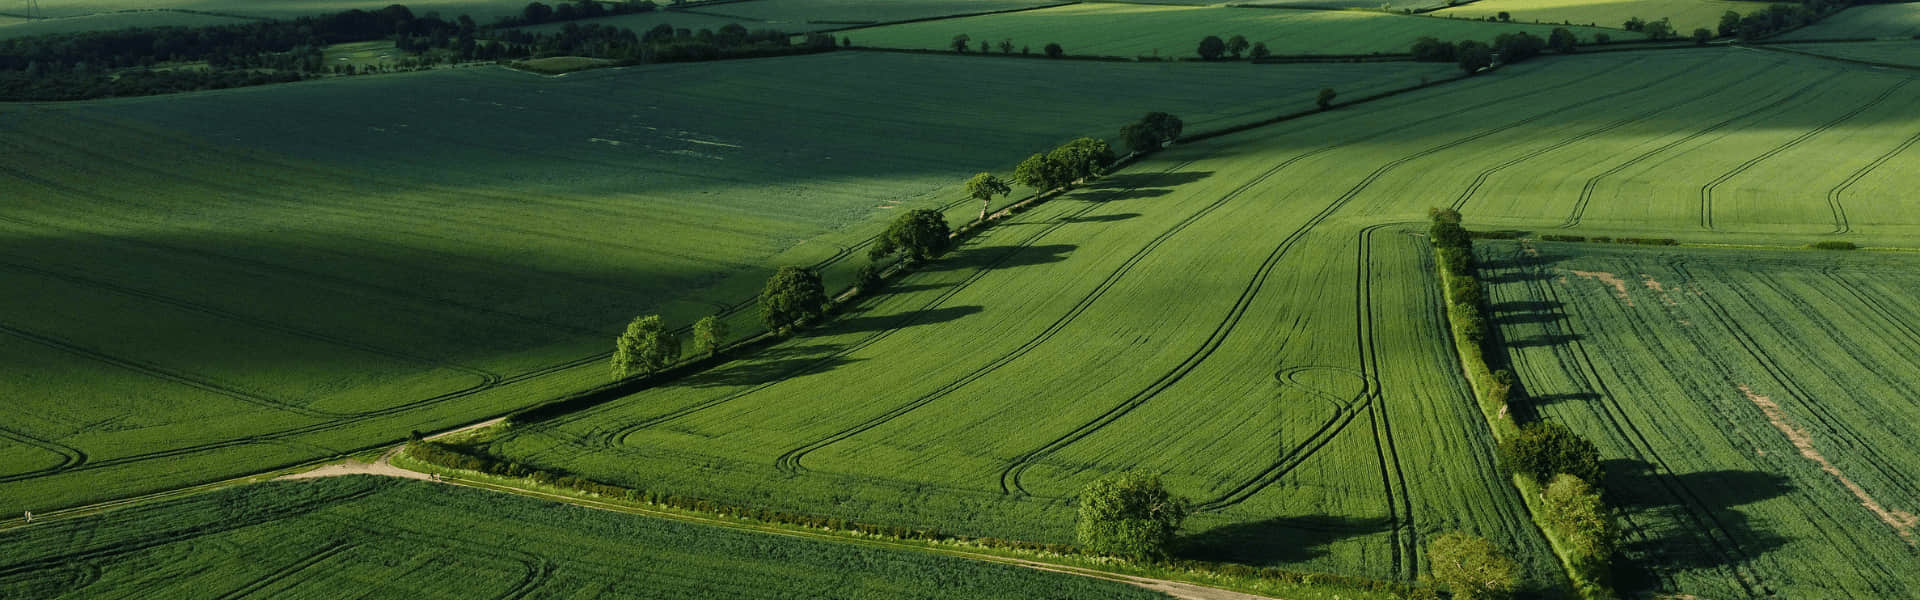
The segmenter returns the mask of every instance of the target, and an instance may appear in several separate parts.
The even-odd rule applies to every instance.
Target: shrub
[[[1586,236],[1557,234],[1546,234],[1539,237],[1542,241],[1565,242],[1583,242],[1587,241]]]
[[[1549,482],[1556,474],[1568,474],[1592,484],[1598,484],[1603,474],[1596,445],[1562,425],[1552,422],[1535,422],[1522,427],[1520,433],[1500,442],[1500,455],[1502,466],[1511,472],[1528,476],[1539,482]]]
[[[1497,600],[1511,597],[1521,584],[1518,564],[1503,555],[1490,541],[1458,532],[1453,532],[1441,536],[1429,546],[1428,555],[1431,577],[1446,587],[1455,600]]]
[[[1859,247],[1853,242],[1847,241],[1822,241],[1810,245],[1810,248],[1826,250],[1854,250]]]
[[[932,209],[916,209],[898,216],[868,250],[869,259],[877,260],[898,251],[904,251],[911,260],[924,261],[941,255],[948,249],[950,229],[942,212]]]
[[[1618,531],[1617,523],[1598,492],[1587,482],[1567,473],[1555,476],[1542,495],[1542,510],[1546,519],[1569,548],[1571,565],[1590,580],[1605,581],[1610,570],[1611,557],[1617,547]]]
[[[657,315],[638,316],[630,322],[625,330],[616,340],[616,349],[610,360],[614,377],[618,378],[636,374],[650,374],[663,369],[679,357],[681,350],[680,339],[665,328],[662,319]]]
[[[1188,511],[1188,501],[1174,496],[1165,489],[1158,477],[1132,473],[1120,473],[1104,477],[1089,484],[1079,495],[1077,538],[1080,545],[1089,551],[1125,557],[1135,560],[1146,560],[1164,557]]]
[[[768,281],[759,298],[763,321],[770,330],[778,331],[798,324],[807,319],[816,318],[824,313],[827,302],[825,288],[816,272],[802,267],[786,266],[779,269]]]

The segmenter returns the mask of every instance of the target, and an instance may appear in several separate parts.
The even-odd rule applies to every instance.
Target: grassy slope
[[[108,13],[35,20],[13,20],[0,22],[0,39],[92,31],[113,30],[137,27],[164,27],[173,26],[196,27],[248,23],[250,19],[165,11]]]
[[[783,24],[817,22],[885,22],[1012,9],[1050,4],[1047,0],[757,0],[748,2],[715,6],[701,10],[708,13],[730,15]]]
[[[630,29],[638,33],[643,33],[661,24],[698,31],[702,29],[717,30],[729,24],[738,24],[750,30],[773,29],[788,32],[801,32],[830,27],[825,25],[811,25],[801,22],[772,23],[759,18],[723,16],[705,11],[693,12],[659,10],[653,12],[588,19],[516,28],[533,33],[555,33],[561,31],[569,24],[583,26],[591,24]]]
[[[845,53],[790,59],[597,71],[553,79],[489,68],[361,78],[183,96],[1,109],[0,145],[9,200],[0,210],[0,279],[23,292],[0,299],[0,351],[19,366],[0,379],[0,394],[18,400],[0,427],[45,446],[47,454],[0,457],[8,487],[0,510],[45,509],[263,469],[504,412],[604,381],[607,342],[633,314],[659,311],[681,324],[753,294],[770,268],[848,255],[899,208],[941,205],[957,197],[956,182],[1079,134],[1102,134],[1148,110],[1174,109],[1195,129],[1306,107],[1321,85],[1363,89],[1410,84],[1439,67],[1408,64],[1382,70],[1330,64],[1277,68],[1219,94],[1220,69],[1170,65],[1092,65]],[[843,286],[857,259],[830,267],[829,283]],[[977,94],[952,95],[953,80],[978,79]],[[1061,93],[1035,92],[1023,81],[1062,81]],[[27,474],[64,454],[65,472]],[[753,310],[736,315],[734,332],[751,332]],[[953,209],[955,222],[978,209],[969,203]]]
[[[1593,24],[1600,27],[1620,28],[1630,18],[1637,17],[1649,21],[1667,18],[1680,35],[1686,35],[1696,28],[1716,29],[1723,14],[1729,10],[1743,14],[1765,10],[1766,3],[1724,0],[1480,0],[1463,6],[1436,11],[1435,15],[1474,18],[1494,17],[1501,12],[1508,12],[1514,22]],[[1623,39],[1618,31],[1612,35],[1616,41]]]
[[[356,477],[252,486],[15,530],[0,543],[0,592],[10,597],[209,597],[222,594],[301,598],[339,597],[344,589],[361,598],[590,597],[609,598],[1055,598],[1149,599],[1165,596],[1118,583],[934,555],[755,533],[613,513],[450,486]]]
[[[1325,11],[1104,4],[1084,4],[1050,9],[848,31],[855,44],[880,47],[947,49],[954,34],[971,35],[974,44],[1011,39],[1016,46],[1029,45],[1037,52],[1047,43],[1059,43],[1069,55],[1193,57],[1200,40],[1209,35],[1243,35],[1252,43],[1264,42],[1276,55],[1405,53],[1415,39],[1427,35],[1449,40],[1468,39],[1490,40],[1501,33],[1524,31],[1545,37],[1550,27],[1509,25],[1354,11]],[[1635,34],[1610,32],[1615,39],[1627,39]],[[1579,27],[1583,40],[1595,31]]]
[[[1920,41],[1853,42],[1781,45],[1773,47],[1847,59],[1882,63],[1920,68]]]
[[[1702,148],[1645,161],[1651,148],[1744,110],[1772,107],[1795,88],[1821,83],[1837,93],[1890,88],[1888,76],[1811,60],[1729,49],[1573,58],[1178,149],[994,231],[855,314],[749,361],[515,433],[493,446],[505,456],[650,489],[982,534],[1066,540],[1066,498],[1092,476],[1129,467],[1164,472],[1177,491],[1205,501],[1190,554],[1406,578],[1419,566],[1393,557],[1419,537],[1454,528],[1475,529],[1546,556],[1507,504],[1478,504],[1510,494],[1490,466],[1481,425],[1453,368],[1419,244],[1373,224],[1418,220],[1428,206],[1457,203],[1470,214],[1512,214],[1499,224],[1551,228],[1582,191],[1539,174],[1558,165],[1650,165],[1613,183],[1637,190],[1688,190],[1694,213],[1633,221],[1639,233],[1667,231],[1692,238],[1737,241],[1782,239],[1772,226],[1748,226],[1760,203],[1718,203],[1719,229],[1699,228],[1697,191],[1718,178],[1727,191],[1770,170],[1732,168],[1810,131],[1809,148],[1831,141],[1887,151],[1920,127],[1910,116],[1864,110],[1838,128],[1814,128],[1872,99],[1802,110],[1794,117],[1762,112],[1695,138]],[[1855,215],[1852,239],[1897,243],[1915,230],[1916,216],[1902,208],[1842,200]],[[1647,196],[1610,193],[1589,198],[1593,213],[1633,214]],[[1891,166],[1868,171],[1846,192],[1910,182],[1914,172]],[[1825,197],[1755,192],[1768,203],[1812,214],[1830,208]],[[1848,176],[1785,170],[1776,176],[1819,188]],[[1869,122],[1890,137],[1848,138]],[[1256,543],[1306,538],[1310,550]],[[1832,229],[1816,221],[1803,235]]]
[[[1785,40],[1800,40],[1855,38],[1895,38],[1908,39],[1920,34],[1920,3],[1904,3],[1869,5],[1852,7],[1817,24],[1794,31],[1778,38]]]
[[[67,17],[128,10],[177,9],[228,14],[250,17],[277,18],[283,19],[356,9],[373,11],[395,3],[389,0],[295,0],[275,2],[261,2],[249,0],[44,0],[39,3],[44,15],[52,17]],[[482,22],[490,22],[497,17],[519,14],[528,3],[517,0],[413,0],[404,3],[418,16],[437,11],[446,19],[466,14]]]
[[[1852,598],[1907,597],[1920,590],[1920,566],[1897,528],[1881,520],[1839,477],[1852,481],[1898,523],[1920,509],[1913,486],[1920,452],[1903,424],[1920,417],[1909,400],[1920,388],[1915,286],[1911,256],[1715,250],[1635,250],[1545,242],[1532,251],[1513,243],[1484,246],[1496,320],[1530,400],[1516,404],[1567,424],[1598,442],[1608,462],[1608,494],[1626,513],[1629,558],[1645,569],[1622,583],[1718,598],[1758,596],[1762,590],[1789,597]],[[1806,433],[1810,446],[1796,449],[1754,395],[1777,404],[1787,426]],[[1838,476],[1807,456],[1810,451],[1830,460]],[[1622,287],[1611,287],[1602,276],[1618,277]]]

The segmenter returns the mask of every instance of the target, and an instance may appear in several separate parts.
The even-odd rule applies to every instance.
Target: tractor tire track
[[[1842,199],[1846,192],[1872,172],[1920,142],[1920,133],[1916,133],[1891,150],[1879,156],[1873,161],[1852,173],[1844,180],[1828,191],[1827,198],[1835,223],[1833,234],[1843,234],[1852,232],[1850,221],[1846,214]]]
[[[1388,534],[1394,550],[1392,563],[1395,572],[1402,572],[1404,581],[1413,581],[1418,577],[1419,546],[1407,480],[1397,450],[1383,389],[1377,385],[1368,390],[1368,407],[1391,527]],[[1356,339],[1361,369],[1369,381],[1378,382],[1380,365],[1375,335],[1374,312],[1372,308],[1372,235],[1384,225],[1375,225],[1363,229],[1359,236],[1355,285]]]
[[[43,439],[15,430],[0,426],[0,437],[13,440],[21,444],[40,448],[61,457],[61,462],[54,466],[0,476],[0,483],[28,479],[70,469],[86,463],[89,457],[86,453],[76,448],[49,440]]]
[[[1574,104],[1551,108],[1529,117],[1467,135],[1402,157],[1377,168],[1283,239],[1257,269],[1231,309],[1200,346],[1179,364],[1153,381],[1145,388],[1091,420],[1033,450],[1015,457],[1000,475],[1002,493],[1031,495],[1022,484],[1024,473],[1039,461],[1077,442],[1125,415],[1179,381],[1215,352],[1245,313],[1281,259],[1314,228],[1344,207],[1386,174],[1412,161],[1439,153],[1467,143],[1523,126],[1574,107],[1596,102],[1625,92],[1619,92]],[[1515,100],[1552,91],[1563,86],[1547,86],[1513,98]],[[1431,118],[1425,121],[1441,119],[1485,107],[1472,106]]]
[[[143,374],[147,376],[262,407],[302,416],[318,418],[338,418],[352,415],[311,409],[297,404],[232,387],[224,384],[143,361],[118,357],[64,340],[26,330],[0,320],[0,333],[56,350]]]
[[[1719,186],[1766,160],[1790,149],[1878,105],[1911,82],[1913,79],[1901,79],[1877,96],[1852,110],[1832,120],[1828,121],[1750,159],[1717,177],[1701,187],[1699,193],[1701,226],[1705,229],[1711,231],[1715,230],[1713,215],[1713,194]]]
[[[218,596],[215,600],[238,600],[255,594],[268,587],[308,569],[346,551],[353,549],[357,545],[341,541],[334,541],[315,552],[267,575],[230,592]]]
[[[1638,155],[1588,179],[1584,184],[1581,193],[1568,217],[1558,227],[1564,229],[1578,226],[1600,182],[1659,154],[1714,132],[1734,123],[1760,113],[1776,108],[1842,75],[1836,72],[1796,90],[1782,97],[1770,99],[1749,110],[1713,124]]]

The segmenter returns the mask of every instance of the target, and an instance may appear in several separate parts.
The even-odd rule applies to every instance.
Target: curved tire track
[[[1914,80],[1901,79],[1877,96],[1846,113],[1805,132],[1750,159],[1717,177],[1701,187],[1699,192],[1701,226],[1710,231],[1715,230],[1713,215],[1713,198],[1715,190],[1721,185],[1764,161],[1790,149],[1880,104],[1899,90]]]

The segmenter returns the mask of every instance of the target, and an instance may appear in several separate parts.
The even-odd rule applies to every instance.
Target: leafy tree
[[[965,34],[957,34],[952,38],[951,47],[955,52],[964,54],[967,50],[970,44],[971,39],[969,35]]]
[[[1235,60],[1239,59],[1242,55],[1250,46],[1248,40],[1242,35],[1233,35],[1226,41],[1226,50]]]
[[[1022,55],[1030,55],[1031,53],[1030,46],[1023,45],[1020,51]]]
[[[1717,31],[1720,36],[1729,37],[1740,34],[1741,28],[1742,17],[1738,12],[1732,11],[1726,11],[1721,17],[1718,24]]]
[[[1049,157],[1063,166],[1067,175],[1067,183],[1098,177],[1106,174],[1106,168],[1115,158],[1114,153],[1106,140],[1084,137],[1080,137],[1049,152]]]
[[[1069,172],[1065,166],[1046,154],[1035,153],[1016,167],[1013,177],[1015,182],[1033,189],[1044,191],[1062,187],[1070,181]]]
[[[988,41],[982,40],[979,45],[979,52],[982,54],[986,54],[990,52],[990,46]]]
[[[868,250],[869,259],[877,260],[898,251],[905,251],[911,260],[924,261],[944,253],[948,249],[950,231],[943,214],[935,209],[917,209],[897,216],[879,239]]]
[[[1491,65],[1491,49],[1485,44],[1471,40],[1460,42],[1457,47],[1458,64],[1461,70],[1470,75],[1476,73],[1480,70]]]
[[[1428,554],[1431,576],[1449,590],[1455,600],[1500,600],[1511,597],[1520,585],[1519,565],[1504,555],[1488,540],[1459,532],[1451,532],[1436,539],[1429,547]]]
[[[1011,193],[1011,186],[1005,181],[987,172],[981,172],[969,179],[964,187],[968,197],[983,202],[979,219],[983,221],[987,218],[992,198],[996,196],[1004,196]]]
[[[1668,19],[1663,18],[1657,21],[1646,22],[1643,27],[1643,32],[1655,41],[1665,40],[1673,37],[1675,33]]]
[[[1149,153],[1161,149],[1165,144],[1178,138],[1183,130],[1184,124],[1179,118],[1164,112],[1151,112],[1138,121],[1122,128],[1121,137],[1131,151],[1139,153]]]
[[[1628,31],[1639,32],[1644,31],[1647,24],[1645,20],[1637,17],[1631,17],[1623,23],[1623,28]]]
[[[1505,11],[1501,11],[1496,14],[1499,21],[1504,22],[1511,22],[1511,16],[1509,12]]]
[[[780,268],[768,281],[759,298],[763,321],[769,329],[777,331],[796,325],[805,319],[816,318],[823,314],[827,301],[826,291],[817,272],[802,267],[786,266]]]
[[[1216,60],[1222,56],[1226,49],[1226,43],[1219,37],[1210,35],[1205,37],[1200,43],[1197,51],[1199,56],[1204,60],[1211,61]]]
[[[711,356],[715,355],[720,347],[724,344],[729,333],[729,326],[716,315],[709,315],[697,321],[692,328],[695,350]]]
[[[1013,51],[1013,44],[1010,39],[1004,39],[999,43],[999,48],[1003,54],[1011,54]]]
[[[1252,47],[1250,56],[1255,59],[1262,59],[1271,56],[1271,52],[1264,42],[1257,42]]]
[[[1575,52],[1578,45],[1578,36],[1568,29],[1564,28],[1553,28],[1548,38],[1548,46],[1559,53],[1566,54]]]
[[[1421,37],[1416,40],[1410,49],[1415,61],[1430,62],[1449,62],[1457,60],[1457,47],[1455,43],[1442,41],[1432,37]]]
[[[1512,472],[1526,475],[1541,483],[1549,481],[1557,474],[1568,474],[1592,484],[1601,482],[1602,471],[1597,448],[1592,442],[1581,437],[1563,425],[1553,422],[1535,422],[1522,427],[1520,433],[1499,443],[1502,465]]]
[[[1705,45],[1713,38],[1714,34],[1712,31],[1705,28],[1696,28],[1692,34],[1692,38],[1696,45]]]
[[[1158,477],[1134,473],[1122,473],[1104,477],[1089,484],[1079,495],[1077,539],[1080,546],[1094,552],[1144,560],[1165,556],[1168,545],[1172,542],[1189,510],[1189,502],[1168,492]]]
[[[528,24],[537,24],[546,22],[554,13],[553,9],[549,5],[539,2],[531,2],[523,10],[521,19]]]
[[[1593,36],[1595,44],[1600,44],[1602,45],[1610,43],[1611,39],[1610,35],[1605,33],[1597,33]]]
[[[1617,523],[1598,492],[1587,482],[1569,474],[1558,474],[1543,492],[1542,505],[1544,516],[1572,550],[1571,563],[1592,579],[1604,580],[1609,569],[1610,559],[1617,547],[1619,533]]]
[[[679,338],[666,329],[658,315],[639,316],[631,321],[624,332],[616,339],[616,349],[611,359],[614,378],[619,378],[639,374],[650,374],[666,367],[679,357],[681,346]]]
[[[856,285],[864,292],[870,293],[877,291],[884,282],[881,266],[870,263],[863,266],[856,271]]]
[[[1500,52],[1505,63],[1517,63],[1538,55],[1546,45],[1546,41],[1536,36],[1523,32],[1517,33],[1504,33],[1496,36],[1493,47]]]
[[[1058,43],[1049,43],[1042,49],[1045,55],[1050,58],[1059,58],[1064,55],[1064,50]]]
[[[1332,88],[1323,88],[1318,94],[1316,101],[1317,106],[1322,110],[1330,109],[1337,94]]]

